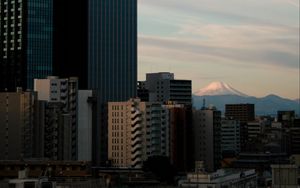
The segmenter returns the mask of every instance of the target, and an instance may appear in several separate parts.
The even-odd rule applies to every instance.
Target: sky
[[[139,4],[138,15],[138,31],[139,35],[138,50],[139,55],[138,60],[138,80],[145,80],[145,74],[151,72],[174,72],[177,79],[187,79],[192,80],[193,93],[214,81],[223,81],[242,92],[252,96],[261,97],[271,94],[275,94],[287,98],[293,99],[300,98],[299,89],[300,82],[299,67],[299,0],[138,0]]]

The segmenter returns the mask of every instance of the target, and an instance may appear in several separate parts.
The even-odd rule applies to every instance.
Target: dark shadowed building
[[[0,91],[2,90],[15,91],[15,87],[21,87],[24,89],[33,89],[33,78],[43,78],[48,75],[52,75],[53,49],[53,7],[52,0],[21,0],[15,1],[9,0],[1,0],[0,3],[1,7],[0,16],[0,36],[1,40],[0,47]]]

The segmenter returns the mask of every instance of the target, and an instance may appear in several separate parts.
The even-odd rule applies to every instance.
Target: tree
[[[144,162],[143,167],[143,171],[148,172],[152,172],[160,181],[169,183],[173,183],[174,181],[174,176],[176,175],[176,171],[175,169],[170,162],[169,158],[165,156],[151,156]]]

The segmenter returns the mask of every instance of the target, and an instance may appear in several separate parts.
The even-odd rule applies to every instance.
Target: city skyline
[[[193,93],[214,81],[223,81],[251,96],[262,97],[272,93],[286,98],[295,99],[299,97],[299,1],[293,0],[242,1],[232,0],[228,1],[188,0],[184,1],[158,0],[149,1],[139,0],[139,7],[139,72],[138,77],[140,81],[145,79],[145,73],[166,71],[175,73],[178,79],[193,79]]]

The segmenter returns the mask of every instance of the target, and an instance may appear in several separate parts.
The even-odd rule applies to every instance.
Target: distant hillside
[[[205,99],[207,107],[209,104],[216,106],[217,108],[223,112],[225,111],[225,104],[231,104],[248,103],[255,104],[255,107],[256,115],[273,115],[277,114],[277,111],[282,110],[295,110],[296,114],[300,115],[300,107],[299,102],[293,100],[285,99],[275,95],[269,95],[265,97],[261,98],[251,97],[247,97],[235,95],[223,95],[211,96],[195,96],[194,94],[193,99],[193,104],[195,108],[201,108],[203,104],[203,99]]]

